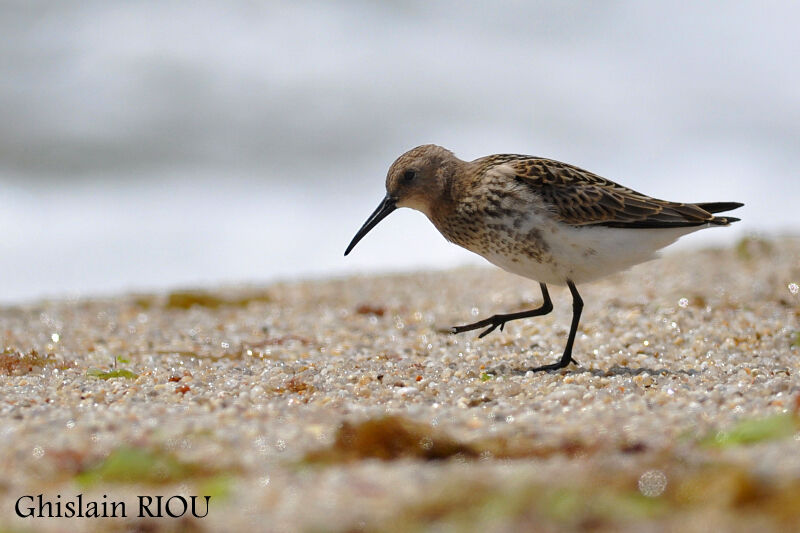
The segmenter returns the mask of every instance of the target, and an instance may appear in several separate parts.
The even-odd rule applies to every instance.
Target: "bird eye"
[[[417,175],[417,172],[413,170],[406,170],[403,176],[403,181],[407,183],[409,183],[415,179]]]

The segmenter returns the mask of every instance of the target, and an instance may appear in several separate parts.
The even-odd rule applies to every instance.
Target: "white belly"
[[[497,266],[515,274],[544,283],[563,285],[569,280],[579,284],[595,280],[655,258],[658,250],[674,242],[681,236],[705,228],[709,225],[663,229],[630,229],[589,226],[578,227],[559,225],[549,222],[540,232],[548,250],[538,259],[526,254],[512,254],[485,250],[478,253]]]

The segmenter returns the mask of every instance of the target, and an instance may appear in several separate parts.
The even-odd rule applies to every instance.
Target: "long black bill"
[[[396,200],[387,195],[375,211],[370,216],[364,224],[358,231],[352,240],[344,253],[346,257],[359,241],[374,227],[387,216],[396,209]]]

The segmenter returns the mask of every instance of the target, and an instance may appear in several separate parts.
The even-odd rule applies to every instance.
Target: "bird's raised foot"
[[[493,315],[493,316],[483,320],[474,323],[450,328],[450,332],[453,334],[457,334],[482,328],[488,326],[488,328],[479,334],[478,338],[482,338],[484,337],[499,327],[501,332],[503,331],[505,323],[510,320],[500,315]]]

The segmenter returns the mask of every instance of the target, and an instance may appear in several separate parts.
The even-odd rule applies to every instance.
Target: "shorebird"
[[[529,369],[535,371],[560,370],[573,361],[572,350],[583,306],[576,284],[589,282],[655,258],[656,252],[686,234],[712,226],[727,226],[739,218],[713,215],[743,206],[738,202],[680,203],[655,199],[575,166],[545,158],[513,154],[489,155],[467,163],[441,146],[428,144],[417,147],[400,156],[390,167],[386,180],[386,196],[356,234],[345,251],[345,257],[371,229],[398,207],[408,207],[424,213],[446,239],[480,255],[503,270],[540,282],[543,304],[534,310],[492,316],[470,324],[450,328],[453,334],[484,328],[481,338],[510,321],[548,314],[553,308],[546,284],[567,285],[573,298],[573,315],[565,349],[559,362]]]

